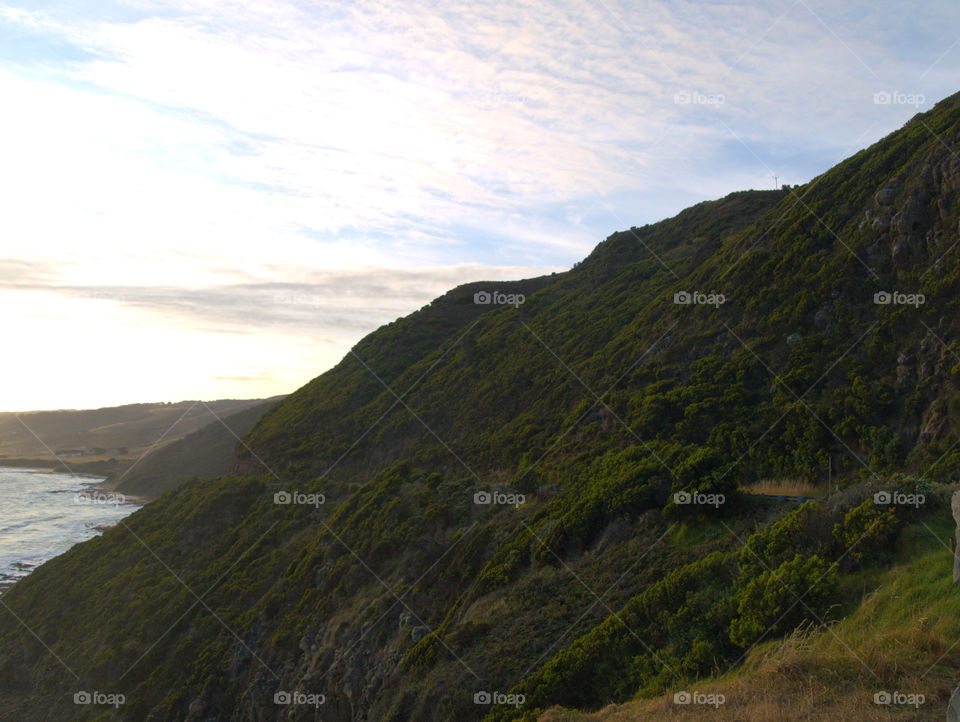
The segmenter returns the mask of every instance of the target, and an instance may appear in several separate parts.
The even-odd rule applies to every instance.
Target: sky
[[[0,317],[5,331],[0,363],[0,410],[97,407],[144,401],[263,397],[290,392],[336,363],[361,337],[464,282],[524,278],[567,269],[613,232],[671,216],[688,205],[743,189],[805,182],[960,89],[960,5],[934,0],[918,12],[910,3],[819,0],[715,2],[585,0],[285,2],[270,0],[145,0],[14,3],[0,1]]]

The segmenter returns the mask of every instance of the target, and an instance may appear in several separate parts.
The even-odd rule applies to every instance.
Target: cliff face
[[[876,510],[852,497],[783,519],[739,494],[741,485],[769,478],[824,479],[829,463],[840,483],[870,494],[893,473],[912,475],[912,488],[960,474],[959,318],[960,98],[954,97],[816,179],[789,191],[744,192],[692,207],[670,220],[613,234],[570,272],[521,282],[463,286],[367,337],[338,365],[267,411],[246,436],[231,477],[182,485],[103,536],[47,564],[3,597],[37,637],[10,617],[0,618],[0,714],[95,717],[105,710],[65,704],[77,685],[124,692],[127,703],[112,715],[127,719],[514,719],[556,703],[588,709],[657,690],[736,663],[764,629],[780,637],[834,609],[846,576],[895,543],[902,525],[918,522],[906,512]],[[806,610],[777,597],[781,577],[815,591]],[[277,691],[324,695],[321,706],[274,704]],[[523,695],[523,706],[474,704],[495,693]],[[763,615],[780,603],[797,611],[779,626]],[[739,550],[751,543],[768,569]],[[869,554],[846,554],[859,539]]]

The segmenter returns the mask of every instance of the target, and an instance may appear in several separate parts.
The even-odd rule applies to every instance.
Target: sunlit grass
[[[889,567],[858,572],[847,581],[862,588],[860,601],[848,616],[825,627],[799,629],[785,639],[762,643],[750,651],[742,665],[731,671],[717,670],[717,676],[683,686],[687,690],[723,694],[726,702],[718,707],[673,704],[673,692],[656,698],[609,706],[591,715],[555,708],[540,717],[543,722],[625,721],[647,719],[707,719],[719,722],[738,720],[789,722],[795,720],[842,720],[849,722],[883,719],[917,720],[944,719],[950,695],[960,679],[960,586],[952,583],[953,564],[948,540],[954,524],[945,510],[933,520],[908,526]],[[876,705],[873,694],[884,691],[923,695],[924,703],[918,708],[907,705]]]

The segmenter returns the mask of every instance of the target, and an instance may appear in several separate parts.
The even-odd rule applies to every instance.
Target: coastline
[[[68,465],[63,461],[58,459],[44,458],[39,459],[30,457],[18,458],[0,457],[0,468],[13,469],[28,471],[36,471],[106,479],[110,475],[124,472],[134,463],[134,459],[116,459],[89,461],[77,461]]]
[[[37,473],[59,474],[73,478],[83,479],[84,485],[92,488],[96,487],[100,491],[117,495],[123,497],[123,503],[132,503],[142,507],[149,503],[151,499],[142,496],[129,494],[115,491],[104,485],[107,480],[103,475],[68,471],[64,469],[59,470],[55,469],[24,466],[10,466],[0,463],[0,471],[15,471]]]
[[[0,465],[0,476],[4,477],[4,500],[10,502],[14,522],[10,528],[10,536],[4,536],[2,548],[3,560],[0,569],[0,596],[4,594],[19,581],[29,576],[40,566],[66,552],[73,545],[98,536],[119,524],[121,520],[147,503],[145,499],[111,491],[103,487],[103,477],[87,473],[53,473],[41,463],[21,466]],[[47,510],[44,514],[18,513],[37,503],[43,504]],[[30,539],[35,530],[40,533],[39,541],[22,541],[17,538],[25,526],[29,533],[23,539]]]

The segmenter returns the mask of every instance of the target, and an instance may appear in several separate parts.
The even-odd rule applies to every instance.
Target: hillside
[[[94,460],[138,458],[158,443],[168,443],[189,434],[221,417],[235,413],[264,401],[260,399],[247,400],[221,400],[204,402],[186,401],[171,403],[144,403],[88,410],[39,411],[18,413],[0,412],[0,463],[5,459],[34,459],[55,465],[54,453],[70,464],[72,459],[81,464]]]
[[[148,500],[155,499],[167,491],[192,478],[215,478],[227,474],[232,468],[240,438],[247,433],[266,411],[278,402],[278,398],[259,404],[216,420],[168,444],[162,445],[122,471],[111,474],[103,483],[104,488],[131,497]]]
[[[179,486],[111,530],[46,564],[6,593],[0,623],[0,719],[116,719],[533,720],[616,713],[661,710],[676,691],[713,685],[730,691],[730,714],[756,709],[763,685],[774,708],[803,699],[817,710],[833,689],[841,717],[886,719],[872,695],[889,684],[930,701],[921,712],[898,706],[892,713],[911,719],[941,717],[949,689],[960,675],[960,647],[953,644],[957,588],[949,583],[949,497],[960,469],[960,264],[960,100],[958,94],[805,185],[788,190],[742,192],[695,206],[665,221],[612,234],[571,271],[539,279],[461,287],[365,338],[337,365],[276,405],[252,426],[228,476]],[[788,478],[821,490],[822,500],[797,507],[744,494],[747,485]],[[125,695],[118,709],[70,703],[79,689]],[[515,297],[513,304],[475,304],[475,294],[494,291]],[[801,690],[815,659],[824,672]],[[307,695],[291,708],[277,692]]]

